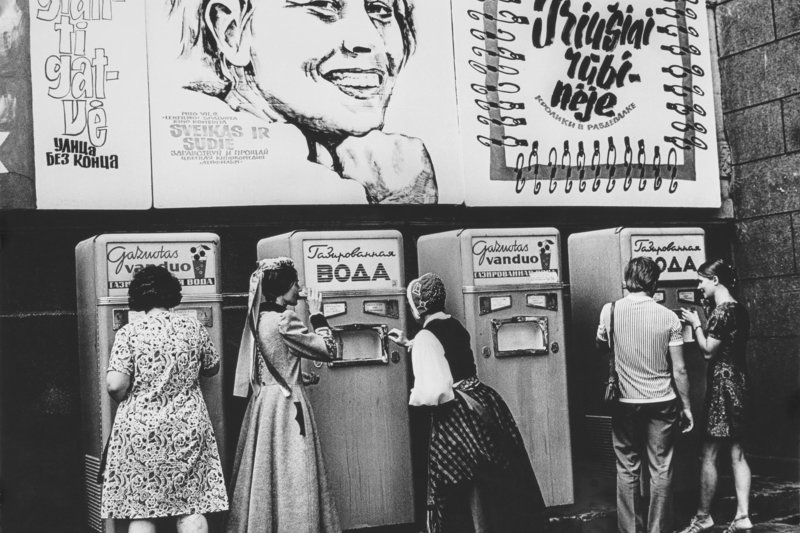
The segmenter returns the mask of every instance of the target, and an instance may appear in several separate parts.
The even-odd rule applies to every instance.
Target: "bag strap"
[[[610,309],[610,315],[608,337],[610,353],[609,354],[609,376],[612,376],[616,374],[615,361],[614,327],[615,305],[616,301],[611,302]]]

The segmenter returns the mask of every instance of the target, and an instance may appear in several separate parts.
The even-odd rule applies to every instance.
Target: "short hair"
[[[738,280],[735,268],[723,259],[717,259],[708,261],[700,265],[697,271],[699,275],[709,278],[717,277],[720,283],[730,290],[736,287]]]
[[[213,0],[170,0],[170,15],[175,16],[181,16],[183,23],[183,33],[182,44],[183,54],[188,54],[193,47],[201,46],[206,56],[206,62],[212,66],[218,78],[225,85],[224,90],[207,82],[189,85],[185,87],[217,96],[228,92],[232,84],[211,28],[206,27],[204,15],[208,4]],[[403,43],[403,64],[414,51],[416,44],[416,30],[413,23],[413,5],[407,0],[393,0],[392,4],[395,18],[400,29]],[[254,9],[253,0],[238,0],[242,13],[248,13]],[[252,66],[247,66],[247,72],[252,75]]]
[[[172,308],[180,304],[182,298],[180,281],[163,266],[149,265],[136,272],[129,286],[128,292],[130,309],[134,311],[147,311],[157,307]]]
[[[298,274],[292,263],[282,263],[278,268],[263,271],[262,283],[262,293],[266,301],[273,301],[278,297],[284,295],[298,279]]]
[[[639,256],[631,259],[626,266],[624,271],[625,283],[625,288],[630,292],[645,292],[651,295],[655,292],[661,271],[657,263],[649,257]]]

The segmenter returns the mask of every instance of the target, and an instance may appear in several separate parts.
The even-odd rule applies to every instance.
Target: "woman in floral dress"
[[[302,374],[300,368],[301,358],[330,362],[336,353],[336,345],[326,320],[321,313],[321,295],[309,287],[307,298],[311,324],[316,332],[309,331],[298,315],[289,307],[297,304],[300,290],[297,273],[290,258],[263,259],[251,277],[247,320],[241,342],[234,394],[244,396],[250,387],[252,391],[242,425],[235,457],[231,490],[231,508],[227,528],[227,533],[341,533],[338,516],[328,484],[314,417],[303,385],[313,382],[313,376]],[[259,306],[262,294],[265,301]]]
[[[696,515],[682,533],[699,533],[713,527],[714,522],[709,513],[712,500],[716,491],[718,478],[716,462],[718,452],[722,444],[729,443],[737,502],[736,514],[726,530],[730,533],[753,528],[748,515],[751,474],[741,441],[745,433],[748,398],[745,348],[749,333],[749,317],[746,308],[732,297],[731,292],[736,283],[735,269],[722,259],[703,263],[698,270],[698,286],[707,300],[715,305],[704,330],[697,312],[683,309],[683,317],[693,328],[697,337],[698,346],[709,363],[705,407],[705,430],[702,455],[700,502]]]
[[[223,511],[228,508],[227,496],[214,432],[199,385],[199,376],[213,376],[219,369],[219,357],[203,325],[195,319],[168,311],[181,302],[181,286],[177,279],[162,266],[147,266],[135,275],[129,288],[129,304],[132,311],[145,311],[144,318],[125,325],[117,332],[110,357],[107,375],[108,392],[119,404],[109,440],[101,504],[102,517],[129,521],[129,533],[156,533],[155,518],[175,517],[178,533],[204,533],[209,531],[204,513]]]

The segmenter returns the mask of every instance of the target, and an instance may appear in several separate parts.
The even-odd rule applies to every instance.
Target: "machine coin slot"
[[[370,364],[388,364],[389,360],[388,345],[388,329],[387,325],[363,324],[349,324],[331,327],[333,335],[337,343],[338,358],[328,364],[332,367],[351,366]]]
[[[492,328],[495,356],[499,357],[536,355],[548,353],[548,325],[546,317],[528,316],[515,316],[507,319],[492,319]]]
[[[660,290],[661,291],[656,291],[653,296],[653,299],[655,302],[663,304],[665,300],[665,292]]]
[[[397,300],[369,300],[363,302],[363,310],[365,314],[368,314],[397,319],[399,316],[399,305]]]
[[[556,311],[558,309],[557,296],[553,293],[548,293],[546,294],[528,294],[526,297],[526,303],[527,307]]]
[[[343,315],[347,313],[347,306],[346,302],[323,302],[322,307],[322,313],[325,318],[330,318]]]
[[[678,290],[677,295],[679,303],[694,304],[700,304],[702,299],[702,295],[699,290],[695,289],[690,289],[686,290]]]
[[[511,296],[498,296],[492,297],[486,296],[484,297],[480,297],[479,304],[480,308],[479,315],[481,316],[501,310],[510,308],[512,305],[512,300]]]

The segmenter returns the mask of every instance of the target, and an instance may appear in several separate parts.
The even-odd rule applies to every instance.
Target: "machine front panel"
[[[659,281],[663,283],[676,281],[685,282],[691,282],[696,279],[697,268],[706,260],[705,252],[704,233],[700,232],[670,233],[662,233],[657,230],[631,230],[623,234],[624,248],[630,249],[630,256],[623,259],[625,264],[631,257],[644,256],[649,257],[656,261],[662,271]]]
[[[521,433],[547,505],[559,505],[573,502],[571,457],[564,346],[563,289],[538,289],[519,287],[515,290],[493,291],[489,290],[465,292],[466,326],[473,338],[473,348],[479,378],[498,391],[511,409]],[[493,309],[486,304],[487,299],[504,302]]]

